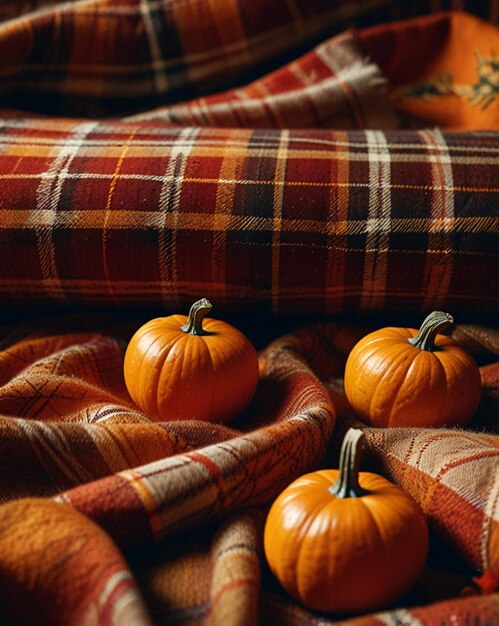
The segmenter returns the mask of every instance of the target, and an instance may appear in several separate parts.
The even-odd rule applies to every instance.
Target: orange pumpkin
[[[133,400],[150,417],[157,420],[193,419],[225,422],[235,417],[247,406],[255,392],[258,380],[258,358],[254,347],[243,333],[225,322],[212,319],[203,320],[212,307],[208,300],[202,299],[192,305],[189,316],[177,315],[153,319],[141,327],[131,339],[126,351],[124,363],[124,375],[127,388]]]
[[[478,368],[473,358],[448,337],[437,333],[452,324],[453,320],[449,314],[437,311],[430,314],[424,321],[419,331],[413,329],[389,327],[371,333],[359,341],[350,352],[346,365],[344,383],[346,395],[354,411],[365,422],[378,427],[397,426],[409,426],[434,427],[462,425],[469,421],[478,407],[481,393],[481,381]]]
[[[342,445],[339,470],[322,470],[299,477],[279,495],[270,509],[264,530],[264,549],[271,570],[290,595],[312,610],[353,614],[376,610],[386,607],[406,593],[414,583],[424,567],[428,550],[428,531],[426,522],[417,505],[410,496],[384,478],[375,474],[358,471],[360,448],[364,436],[361,430],[349,429]]]

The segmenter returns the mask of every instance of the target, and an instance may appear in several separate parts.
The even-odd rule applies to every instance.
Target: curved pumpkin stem
[[[422,350],[431,351],[439,350],[435,343],[435,338],[438,333],[453,324],[453,317],[447,313],[439,311],[434,311],[427,316],[421,325],[419,331],[415,337],[407,340],[409,343]]]
[[[205,297],[192,305],[189,312],[187,324],[181,327],[181,331],[195,335],[202,336],[212,334],[204,329],[202,324],[203,318],[213,309],[211,304]]]
[[[330,487],[329,492],[339,498],[362,497],[370,492],[361,487],[358,479],[360,458],[365,436],[363,432],[358,429],[350,428],[345,435],[340,452],[340,461],[339,468],[340,474],[337,481]]]

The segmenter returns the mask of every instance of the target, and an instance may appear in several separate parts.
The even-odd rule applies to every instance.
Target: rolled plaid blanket
[[[4,128],[5,149],[0,161],[4,168],[0,215],[1,264],[0,289],[4,302],[15,305],[57,303],[69,305],[162,306],[169,310],[205,296],[227,310],[250,309],[278,313],[336,313],[355,309],[414,308],[497,309],[497,221],[494,214],[497,195],[497,139],[486,132],[444,135],[440,130],[404,131],[293,131],[180,128],[116,122],[59,122],[8,120]]]

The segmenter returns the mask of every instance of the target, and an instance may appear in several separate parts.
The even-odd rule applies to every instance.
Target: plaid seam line
[[[326,312],[396,306],[424,308],[450,306],[497,309],[499,297],[495,284],[499,228],[497,213],[499,133],[493,132],[443,134],[439,131],[324,131],[173,128],[156,123],[91,122],[5,120],[0,162],[0,266],[0,292],[6,303],[38,302],[109,303],[119,306],[141,303],[173,307],[199,296],[211,297],[223,308],[253,307],[276,311]]]

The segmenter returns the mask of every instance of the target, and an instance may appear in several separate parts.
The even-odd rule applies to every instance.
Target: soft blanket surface
[[[293,0],[6,0],[0,3],[0,315],[9,320],[0,330],[0,622],[9,626],[163,625],[196,626],[338,624],[353,626],[412,625],[491,626],[499,623],[499,432],[498,293],[499,42],[497,1]],[[261,538],[269,504],[295,477],[317,468],[337,466],[342,435],[352,425],[365,429],[368,445],[362,468],[384,474],[416,498],[431,528],[431,550],[425,570],[408,595],[377,616],[315,615],[286,596],[266,566]],[[395,326],[408,319],[416,326],[432,308],[451,312],[457,320],[451,335],[475,357],[480,367],[483,395],[477,412],[466,429],[374,429],[360,425],[344,397],[342,381],[346,357],[356,341],[386,318]],[[189,420],[154,422],[132,402],[124,384],[123,361],[126,344],[147,314],[184,313],[197,298],[210,298],[216,316],[240,325],[259,349],[260,379],[249,409],[228,425]]]
[[[185,624],[316,623],[316,617],[288,599],[268,572],[262,552],[262,528],[269,503],[292,479],[312,469],[336,465],[338,445],[347,426],[357,423],[341,390],[345,356],[367,329],[328,321],[302,327],[275,340],[260,351],[260,380],[256,395],[248,410],[229,426],[188,420],[154,423],[131,402],[122,379],[124,347],[138,320],[113,326],[112,317],[73,315],[7,327],[2,330],[0,398],[1,496],[4,503],[0,510],[0,594],[3,610],[21,623],[46,624],[148,624]],[[497,395],[499,386],[498,335],[489,329],[457,325],[452,334],[482,362],[483,397],[479,412],[466,430],[390,429],[364,428],[369,442],[365,468],[383,473],[407,490],[420,503],[435,536],[427,569],[412,592],[387,616],[365,618],[362,624],[384,624],[400,615],[412,616],[413,623],[435,624],[441,615],[456,614],[457,623],[493,623],[499,617],[499,595],[480,595],[470,578],[486,571],[490,577],[499,568]],[[322,616],[322,623],[337,623],[334,617]]]

